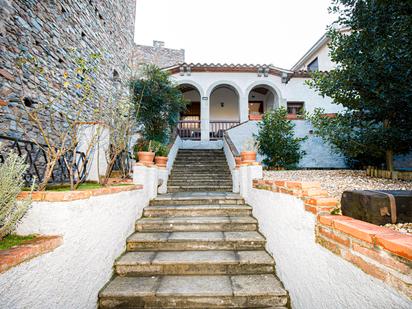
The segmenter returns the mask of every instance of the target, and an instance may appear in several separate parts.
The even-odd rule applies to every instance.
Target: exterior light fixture
[[[220,104],[223,109],[224,106],[224,102],[221,102]]]

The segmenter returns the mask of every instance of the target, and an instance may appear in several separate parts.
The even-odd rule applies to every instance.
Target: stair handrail
[[[234,157],[236,157],[240,156],[240,154],[237,149],[230,137],[228,133],[226,132],[225,131],[223,137],[225,141],[228,145],[231,152]]]

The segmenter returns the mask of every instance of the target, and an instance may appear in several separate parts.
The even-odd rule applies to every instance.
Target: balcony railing
[[[177,133],[180,137],[181,139],[200,140],[201,138],[201,121],[199,120],[187,120],[183,121],[179,121],[177,127]]]
[[[229,129],[239,124],[241,122],[237,121],[210,121],[210,131],[209,136],[210,134],[210,139],[213,140],[223,139],[224,132]]]
[[[183,121],[179,121],[177,127],[177,133],[181,139],[197,140],[201,139],[201,120],[185,120]],[[209,136],[210,140],[217,140],[222,139],[225,131],[239,124],[239,121],[209,121]]]

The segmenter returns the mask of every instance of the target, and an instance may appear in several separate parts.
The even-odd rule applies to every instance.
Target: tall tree
[[[345,109],[342,115],[347,125],[340,123],[336,127],[335,135],[342,134],[351,145],[352,149],[351,154],[355,156],[369,155],[378,158],[386,158],[386,168],[393,171],[393,155],[407,153],[412,150],[412,0],[391,1],[379,0],[333,0],[330,11],[339,15],[337,22],[329,27],[328,34],[330,38],[329,46],[331,59],[337,64],[337,68],[327,73],[318,72],[314,73],[313,79],[307,83],[324,95],[331,97],[336,104],[341,104]],[[345,143],[342,143],[336,147],[345,147]],[[348,132],[348,125],[353,129]],[[349,31],[341,31],[343,27]],[[358,147],[352,147],[357,144],[362,145]]]
[[[163,143],[167,143],[171,132],[179,119],[180,112],[184,110],[188,102],[184,99],[181,92],[174,83],[170,80],[170,76],[168,72],[162,70],[154,65],[146,65],[143,70],[143,74],[141,78],[132,81],[131,85],[136,112],[136,118],[141,130],[143,137],[147,140],[154,140]]]

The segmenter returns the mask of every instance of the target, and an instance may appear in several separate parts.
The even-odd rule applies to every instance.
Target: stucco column
[[[244,122],[248,120],[248,112],[249,114],[248,107],[248,96],[246,95],[239,97],[239,114],[240,122]]]
[[[201,141],[209,142],[209,136],[210,126],[209,121],[210,123],[210,110],[209,105],[210,97],[207,97],[207,100],[202,97],[201,102]]]

